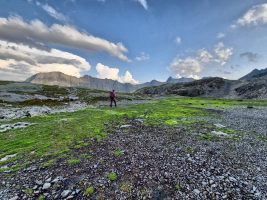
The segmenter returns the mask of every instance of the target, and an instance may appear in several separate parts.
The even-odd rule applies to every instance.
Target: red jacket
[[[116,93],[112,91],[111,93],[110,91],[110,98],[114,98],[112,99],[116,98]]]

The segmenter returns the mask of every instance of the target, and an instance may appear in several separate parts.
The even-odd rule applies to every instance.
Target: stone
[[[15,196],[9,199],[10,200],[16,200],[20,198],[17,196]]]
[[[133,125],[128,124],[126,125],[121,125],[120,128],[128,128],[132,126]]]
[[[15,157],[17,154],[13,154],[11,155],[7,155],[4,157],[0,159],[0,162],[6,161],[10,159],[11,158]]]
[[[213,124],[218,128],[224,128],[227,127],[221,124],[217,123],[218,124]]]
[[[237,180],[233,177],[229,177],[229,180],[232,182],[236,182]]]
[[[194,189],[193,192],[197,195],[201,194],[199,193],[201,192],[197,189]]]
[[[52,179],[52,183],[55,183],[61,180],[63,180],[63,177],[60,176],[56,177],[53,181]]]
[[[52,178],[51,177],[47,179],[46,182],[51,182]]]
[[[135,122],[144,123],[144,119],[134,119]]]
[[[68,196],[69,194],[70,192],[71,194],[71,190],[65,190],[61,193],[61,197],[64,198]]]
[[[42,181],[38,180],[37,180],[34,182],[38,185],[42,185],[43,184]]]
[[[229,135],[221,131],[211,131],[211,134],[218,136],[229,137]]]
[[[44,190],[49,189],[51,187],[51,183],[45,183],[42,188]]]

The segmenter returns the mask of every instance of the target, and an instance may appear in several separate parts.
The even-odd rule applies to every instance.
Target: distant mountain
[[[265,77],[267,78],[267,68],[265,69],[260,69],[262,70],[256,69],[255,69],[248,74],[240,78],[239,80],[246,80],[248,81],[256,78]]]
[[[65,74],[61,72],[49,72],[45,73],[39,73],[34,75],[26,80],[26,82],[28,82],[36,84],[51,85],[55,85],[67,87],[82,87],[101,90],[110,90],[115,89],[116,91],[123,92],[132,92],[139,88],[138,85],[133,85],[129,83],[120,83],[120,82],[109,79],[101,79],[86,75],[80,78],[78,78],[74,76],[70,76]]]
[[[183,77],[176,79],[170,76],[167,80],[166,82],[169,83],[182,83],[191,82],[195,80],[196,79]]]
[[[225,83],[229,81],[222,78],[216,77],[215,78],[211,78],[196,80],[192,82],[183,83],[169,84],[162,85],[154,87],[148,87],[137,90],[137,93],[148,94],[159,94],[163,95],[174,94],[184,96],[192,96],[190,97],[199,96],[206,96],[212,93],[217,96],[224,95],[226,90],[228,85]]]
[[[239,98],[244,99],[242,98],[251,99],[267,99],[267,76],[263,74],[265,74],[264,70],[257,70],[262,72],[260,73],[253,73],[252,76],[248,76],[240,80],[229,80],[217,77],[206,78],[186,83],[166,84],[158,86],[141,88],[135,92],[137,93],[152,95],[175,95],[195,97],[197,96],[217,98]],[[248,78],[250,80],[245,80]]]
[[[53,85],[55,85],[69,87],[84,87],[93,89],[104,90],[109,90],[115,89],[116,91],[123,92],[132,92],[136,91],[136,90],[144,87],[159,86],[167,83],[188,82],[193,79],[190,79],[184,78],[178,79],[168,78],[167,82],[162,82],[155,80],[141,84],[134,85],[129,83],[121,83],[117,81],[109,79],[101,79],[86,75],[80,78],[78,78],[74,76],[70,76],[65,74],[61,72],[49,72],[45,73],[39,73],[32,76],[25,81],[36,84]]]

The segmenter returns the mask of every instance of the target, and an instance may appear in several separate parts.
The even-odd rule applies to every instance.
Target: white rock
[[[51,182],[52,178],[51,177],[47,179],[46,182]]]
[[[229,137],[229,135],[221,131],[211,131],[211,134],[219,136],[228,137]]]
[[[133,126],[131,125],[127,124],[129,125],[121,125],[120,128],[127,128]]]
[[[42,185],[42,181],[38,180],[37,180],[34,182],[38,185]]]
[[[20,197],[16,196],[9,199],[10,200],[15,200],[20,199],[18,198]]]
[[[17,154],[11,154],[13,155],[8,155],[0,159],[0,162],[2,162],[10,159],[11,158],[15,157]]]
[[[61,197],[62,197],[64,198],[68,196],[71,191],[69,190],[65,190],[61,193]]]
[[[237,180],[233,177],[229,177],[229,180],[232,182],[236,182]]]
[[[197,195],[201,194],[199,193],[201,192],[197,189],[194,189],[193,192]]]
[[[144,119],[134,119],[135,122],[144,123]]]
[[[227,127],[221,124],[217,123],[218,124],[213,124],[218,128],[224,128]]]
[[[9,166],[5,165],[1,167],[0,168],[1,169],[7,169],[8,167]]]
[[[45,183],[42,188],[44,190],[49,189],[51,187],[51,183]]]

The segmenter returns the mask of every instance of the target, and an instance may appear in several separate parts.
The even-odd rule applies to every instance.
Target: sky
[[[261,0],[127,0],[0,0],[0,80],[11,80],[22,81],[34,74],[41,72],[59,71],[69,75],[79,77],[89,75],[100,78],[108,78],[124,83],[136,84],[154,80],[164,81],[170,76],[178,78],[183,77],[191,77],[197,79],[213,76],[217,76],[229,79],[237,79],[256,68],[262,69],[267,67],[267,0]]]

